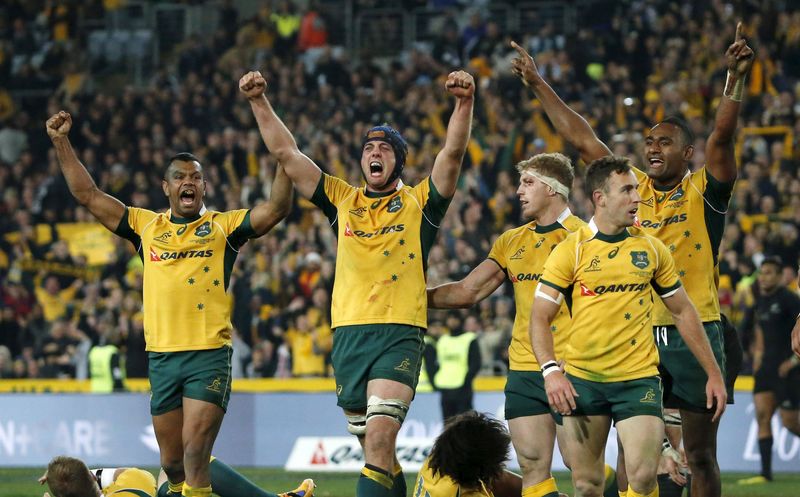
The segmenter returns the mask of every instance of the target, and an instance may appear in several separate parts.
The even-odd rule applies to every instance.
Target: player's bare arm
[[[293,186],[291,181],[279,162],[276,170],[275,177],[272,186],[269,200],[261,203],[252,208],[250,214],[251,225],[257,236],[261,236],[269,231],[277,224],[287,216],[291,209],[293,196]]]
[[[437,154],[431,174],[431,180],[440,194],[446,198],[450,198],[454,195],[458,178],[463,160],[470,137],[474,102],[475,84],[473,76],[464,71],[454,71],[448,75],[445,85],[445,90],[456,98],[455,107],[448,123],[445,143],[441,151]]]
[[[712,421],[716,421],[721,416],[725,409],[727,397],[724,380],[697,312],[690,300],[684,288],[680,287],[672,296],[663,299],[664,303],[673,316],[678,331],[692,353],[696,358],[708,377],[706,386],[707,408],[716,408]]]
[[[792,349],[796,356],[800,358],[800,320],[798,320],[795,325],[792,331],[791,335],[791,339]]]
[[[70,113],[60,110],[46,121],[46,130],[55,148],[60,167],[71,193],[80,205],[85,206],[95,218],[108,229],[112,231],[116,230],[125,212],[125,205],[117,199],[100,190],[84,166],[78,158],[69,140],[68,135],[72,125],[72,119]]]
[[[451,282],[427,289],[428,307],[438,309],[468,308],[481,301],[492,293],[502,284],[506,277],[504,271],[494,260],[486,259],[476,267],[463,279],[455,282]]]
[[[717,110],[714,128],[707,141],[706,150],[706,163],[708,170],[715,179],[724,182],[729,182],[735,180],[737,176],[734,147],[734,140],[738,117],[745,86],[746,78],[754,61],[754,52],[748,45],[742,34],[742,23],[738,22],[734,41],[727,49],[725,55],[727,62],[728,70],[725,88]]]
[[[553,339],[549,326],[560,308],[563,295],[552,287],[540,284],[537,289],[532,307],[530,322],[530,334],[533,350],[537,360],[542,366],[542,370],[549,403],[554,410],[562,414],[570,414],[576,407],[575,399],[578,395],[571,383],[562,372],[556,361]]]
[[[259,71],[254,71],[246,74],[239,81],[239,89],[248,99],[257,122],[262,138],[270,153],[275,156],[299,191],[304,197],[309,198],[313,195],[322,174],[320,168],[308,157],[300,151],[292,134],[275,112],[266,96],[266,81]]]
[[[559,134],[571,144],[577,148],[584,162],[588,163],[594,160],[612,154],[609,149],[596,135],[587,121],[568,106],[541,76],[532,57],[520,46],[512,40],[511,45],[519,55],[512,60],[512,72],[519,77],[526,86],[532,89]]]

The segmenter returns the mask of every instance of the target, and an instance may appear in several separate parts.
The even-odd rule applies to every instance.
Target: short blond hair
[[[516,164],[517,171],[521,174],[527,171],[535,172],[544,176],[552,178],[556,180],[571,190],[575,176],[573,167],[570,159],[564,155],[556,152],[557,153],[542,153],[535,155]]]

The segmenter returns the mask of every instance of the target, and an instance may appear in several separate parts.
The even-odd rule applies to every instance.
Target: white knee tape
[[[366,422],[367,418],[366,415],[346,415],[347,421],[347,426],[348,432],[354,435],[359,436],[364,436],[366,432]]]
[[[373,395],[368,400],[367,412],[366,417],[367,421],[375,417],[381,416],[391,418],[401,425],[406,417],[409,407],[408,403],[399,399],[384,399]]]

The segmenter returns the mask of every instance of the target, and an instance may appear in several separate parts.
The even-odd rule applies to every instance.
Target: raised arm
[[[485,298],[497,289],[505,279],[505,273],[494,260],[486,259],[476,267],[463,279],[455,282],[451,282],[427,289],[428,307],[438,309],[447,309],[471,307]]]
[[[436,157],[431,174],[431,180],[440,194],[446,198],[450,198],[454,195],[464,155],[470,138],[474,100],[475,85],[473,77],[464,71],[456,71],[449,74],[445,85],[446,91],[456,97],[456,104],[448,124],[445,145]]]
[[[270,153],[274,155],[298,190],[306,198],[312,197],[322,174],[320,168],[309,158],[300,151],[293,136],[275,112],[266,96],[266,82],[259,71],[246,73],[239,81],[240,91],[248,98],[255,118],[258,124],[262,138]]]
[[[293,188],[292,183],[285,171],[280,162],[279,162],[276,168],[275,176],[268,201],[260,203],[251,209],[250,216],[251,225],[257,236],[260,236],[266,233],[287,216],[291,209],[293,197]]]
[[[714,421],[718,420],[725,409],[727,397],[724,381],[696,309],[689,299],[684,287],[680,287],[671,296],[661,299],[672,314],[677,328],[681,336],[709,378],[706,385],[707,409],[715,408]]]
[[[533,350],[536,358],[542,368],[549,404],[558,412],[562,414],[570,414],[576,407],[575,398],[578,394],[571,383],[556,364],[553,339],[550,325],[559,310],[564,296],[557,290],[551,287],[540,283],[536,291],[531,313],[529,329]]]
[[[594,160],[612,154],[609,149],[596,135],[587,121],[573,110],[562,100],[542,77],[539,72],[532,57],[513,40],[510,45],[518,52],[518,56],[512,60],[512,70],[522,81],[526,86],[532,89],[558,133],[578,150],[584,162],[588,163]]]
[[[728,69],[725,87],[717,110],[714,128],[707,141],[706,148],[706,168],[717,181],[728,182],[735,180],[737,175],[734,146],[734,137],[738,120],[738,116],[745,87],[745,81],[754,60],[754,53],[742,36],[742,25],[740,21],[737,25],[734,43],[729,46],[725,54],[727,61]]]
[[[49,118],[46,123],[46,130],[55,148],[60,167],[71,193],[80,205],[86,207],[93,216],[104,226],[112,232],[116,230],[125,212],[125,207],[123,203],[99,189],[89,173],[78,158],[69,140],[68,136],[72,123],[71,115],[63,110]]]

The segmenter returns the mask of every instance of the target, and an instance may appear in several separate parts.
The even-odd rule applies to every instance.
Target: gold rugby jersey
[[[718,252],[725,225],[725,216],[735,182],[723,183],[716,181],[704,167],[697,171],[687,174],[680,183],[668,191],[660,191],[654,185],[652,180],[643,172],[634,168],[639,184],[638,190],[642,200],[639,204],[638,217],[639,226],[647,233],[656,237],[666,245],[673,256],[678,274],[700,316],[701,321],[718,321],[720,317],[719,299],[717,286],[718,274]],[[657,301],[653,319],[654,326],[674,324],[671,314],[662,303]]]
[[[332,298],[332,328],[350,325],[385,323],[403,324],[427,328],[426,270],[428,254],[450,201],[439,194],[429,177],[425,179],[413,188],[399,183],[398,190],[382,193],[369,192],[363,187],[354,187],[335,177],[323,174],[311,201],[323,210],[337,236],[336,274]]]
[[[412,497],[494,497],[494,494],[485,485],[481,485],[482,489],[467,489],[463,488],[454,482],[450,477],[433,472],[429,466],[429,459],[426,459],[417,476],[416,482]]]
[[[203,209],[195,219],[176,218],[168,212],[162,214],[128,206],[115,233],[132,241],[144,263],[143,298],[144,329],[147,351],[164,352],[212,349],[231,344],[231,300],[227,292],[231,271],[240,247],[255,234],[250,224],[250,210],[219,212]]]
[[[541,282],[561,292],[571,307],[572,319],[565,355],[567,373],[595,382],[618,382],[656,375],[659,358],[652,333],[653,291],[663,297],[671,296],[681,287],[672,257],[663,243],[639,229],[631,227],[616,235],[611,236],[599,233],[593,219],[589,224],[570,235],[555,248],[546,262]]]
[[[502,268],[513,285],[516,308],[516,312],[509,351],[510,369],[517,371],[539,371],[540,367],[534,355],[531,344],[529,330],[530,315],[535,291],[540,279],[544,264],[553,249],[571,233],[587,224],[566,209],[553,224],[542,226],[533,221],[505,232],[497,238],[488,256]],[[551,324],[553,334],[556,356],[561,358],[568,336],[568,330],[571,318],[566,305],[562,304],[561,308]]]
[[[127,468],[109,485],[101,489],[104,496],[125,497],[156,497],[156,481],[153,475],[146,471],[136,468]]]

